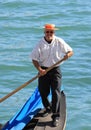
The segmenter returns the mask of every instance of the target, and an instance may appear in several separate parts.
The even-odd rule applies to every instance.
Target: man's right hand
[[[39,69],[39,74],[42,76],[46,74],[47,73],[45,69],[42,69],[40,66],[39,68],[38,71]]]

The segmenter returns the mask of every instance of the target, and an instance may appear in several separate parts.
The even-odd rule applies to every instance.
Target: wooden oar
[[[17,88],[13,91],[8,94],[2,98],[0,98],[0,103],[4,101],[6,99],[14,94],[20,90],[25,87],[30,83],[41,76],[39,73],[38,75],[37,75],[28,81],[24,83],[24,84]],[[47,69],[46,68],[46,72],[50,71],[52,69],[57,65],[61,63],[61,62],[65,60],[64,58],[60,60],[56,63]]]

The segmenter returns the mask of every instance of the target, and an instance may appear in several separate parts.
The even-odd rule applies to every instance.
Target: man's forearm
[[[33,60],[32,61],[37,70],[39,71],[41,67],[40,66],[38,62],[39,61]]]
[[[40,75],[42,76],[46,74],[47,73],[46,70],[42,69],[38,62],[39,61],[33,60],[32,61],[33,63],[36,68],[39,72]]]
[[[64,60],[66,60],[72,56],[73,55],[73,51],[71,51],[67,52],[68,53],[64,56]]]

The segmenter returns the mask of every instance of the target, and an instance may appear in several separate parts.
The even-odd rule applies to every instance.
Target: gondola
[[[51,113],[46,117],[42,117],[41,114],[42,114],[44,110],[41,99],[40,94],[38,90],[38,89],[37,87],[32,95],[27,101],[21,109],[9,120],[6,124],[2,126],[1,130],[63,130],[65,129],[66,121],[66,97],[62,89],[61,94],[61,106],[60,121],[59,126],[55,127],[52,127],[51,123],[52,121],[51,117]],[[51,100],[51,93],[50,93],[48,98],[49,98],[50,102]]]

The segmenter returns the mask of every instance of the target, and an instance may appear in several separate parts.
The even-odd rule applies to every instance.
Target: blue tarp
[[[27,124],[29,123],[32,118],[36,115],[41,108],[43,108],[43,107],[39,91],[38,92],[38,88],[36,88],[36,89],[32,95],[27,101],[18,113],[16,113],[14,117],[9,121],[8,121],[4,127],[3,126],[2,130],[22,130],[26,125]]]
[[[14,117],[12,119],[6,123],[6,125],[1,129],[4,130],[21,130],[29,123],[31,119],[33,119],[34,116],[38,113],[41,108],[43,108],[43,107],[39,91],[38,92],[38,88],[37,87],[32,95],[27,101],[18,113],[16,113]],[[51,94],[50,92],[49,99],[50,101],[51,99]],[[63,89],[63,87],[61,87],[61,92]]]

